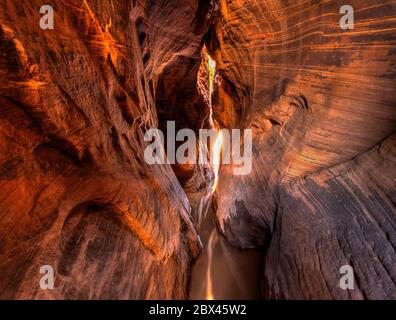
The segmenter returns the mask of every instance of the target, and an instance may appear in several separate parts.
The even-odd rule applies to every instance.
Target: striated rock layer
[[[0,6],[0,98],[1,102],[0,121],[0,299],[56,298],[61,299],[139,299],[147,298],[166,299],[187,297],[191,261],[199,253],[200,245],[191,221],[187,197],[169,166],[147,166],[143,158],[144,143],[143,136],[145,129],[158,126],[153,91],[161,75],[167,67],[181,60],[199,56],[203,37],[208,27],[208,5],[202,1],[123,1],[75,0],[54,2],[55,30],[41,30],[39,26],[41,1],[33,0],[23,2],[2,0]],[[53,266],[55,273],[55,290],[39,290],[40,268],[43,264]]]
[[[253,172],[245,176],[233,176],[232,166],[222,166],[214,204],[218,229],[235,247],[260,249],[265,255],[263,266],[255,265],[246,274],[259,272],[260,297],[267,299],[396,299],[396,80],[396,1],[351,0],[348,4],[355,8],[354,30],[341,30],[339,25],[341,1],[326,0],[270,1],[240,0],[105,1],[93,0],[54,1],[55,30],[41,30],[39,26],[41,0],[27,0],[23,2],[0,0],[0,266],[0,299],[160,299],[187,298],[191,264],[202,248],[189,209],[198,205],[205,185],[194,166],[148,166],[144,160],[144,132],[151,127],[165,128],[167,120],[176,120],[177,129],[187,127],[198,130],[207,114],[207,104],[197,88],[197,78],[204,92],[205,71],[198,75],[203,44],[217,63],[218,72],[214,97],[214,118],[223,128],[253,128]],[[355,273],[355,290],[341,290],[339,268],[344,265],[352,266]],[[55,272],[55,289],[40,290],[40,266],[51,265]],[[228,258],[215,265],[219,273],[225,260],[234,274],[237,269]]]
[[[222,0],[211,46],[219,66],[220,86],[217,93],[216,118],[226,127],[253,128],[253,172],[246,176],[233,176],[230,166],[223,166],[218,189],[218,225],[231,242],[243,248],[261,247],[267,250],[263,271],[262,297],[274,299],[284,298],[299,299],[396,298],[396,205],[395,133],[396,127],[396,32],[396,1],[349,1],[355,12],[354,30],[341,30],[339,23],[341,17],[340,8],[344,3],[339,1],[246,1]],[[355,272],[355,290],[347,291],[339,288],[341,265],[351,265]]]

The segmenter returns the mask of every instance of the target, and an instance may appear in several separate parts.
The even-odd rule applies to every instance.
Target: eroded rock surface
[[[1,80],[0,157],[1,186],[0,207],[0,298],[43,298],[90,299],[187,298],[190,265],[200,248],[196,232],[192,225],[188,200],[169,166],[147,166],[143,158],[144,143],[143,136],[146,129],[158,125],[152,90],[165,69],[180,59],[189,59],[200,50],[203,37],[208,27],[207,16],[208,6],[200,1],[102,1],[88,0],[56,1],[53,6],[55,11],[55,30],[41,30],[39,26],[41,1],[4,1],[0,4],[0,76]],[[53,266],[56,277],[54,290],[39,290],[40,277],[39,268],[44,265]]]
[[[0,12],[0,299],[158,299],[187,298],[191,264],[201,251],[198,236],[191,218],[190,204],[195,211],[204,187],[195,166],[148,166],[144,161],[144,132],[151,127],[165,128],[167,120],[176,120],[176,127],[198,130],[207,113],[207,104],[197,88],[202,49],[205,43],[218,68],[214,98],[215,120],[224,128],[253,128],[253,172],[248,176],[234,176],[231,166],[222,166],[214,204],[218,228],[235,247],[260,249],[265,255],[259,278],[259,294],[266,299],[364,299],[396,298],[396,92],[396,1],[353,0],[349,3],[355,10],[354,30],[341,30],[339,25],[341,1],[221,0],[123,1],[75,0],[55,2],[55,29],[43,31],[39,26],[41,0],[19,1],[0,0]],[[351,265],[355,272],[355,290],[346,291],[339,288],[341,265]],[[40,269],[43,265],[54,266],[55,290],[40,290]]]
[[[268,251],[263,269],[262,297],[267,298],[396,298],[396,255],[395,251],[396,195],[395,143],[394,133],[396,128],[395,35],[396,3],[392,1],[353,1],[349,4],[355,9],[355,25],[353,30],[341,30],[339,25],[341,1],[235,1],[220,1],[221,12],[217,22],[212,47],[220,68],[221,84],[217,98],[216,118],[227,127],[253,128],[253,171],[250,175],[238,177],[233,175],[230,167],[223,167],[219,184],[218,215],[219,225],[229,240],[239,247],[260,247]],[[357,290],[348,292],[339,288],[340,267],[346,264],[354,266]]]

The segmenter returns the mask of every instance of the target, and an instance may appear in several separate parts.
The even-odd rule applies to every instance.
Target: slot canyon
[[[0,299],[67,300],[95,300],[176,299],[349,300],[396,299],[396,0],[105,0],[0,0]],[[165,133],[165,151],[171,144],[166,126],[173,121],[177,131],[188,127],[197,135],[201,128],[216,130],[217,140],[209,145],[217,157],[216,164],[184,163],[147,164],[145,132],[156,127]],[[224,144],[220,129],[252,130],[252,169],[247,175],[235,175],[235,163],[222,164]],[[340,29],[341,6],[350,5],[354,10],[354,28]],[[42,5],[53,7],[54,26],[44,31],[40,25]],[[40,286],[42,265],[53,268],[54,288],[43,290]],[[353,269],[353,289],[340,287],[343,265]]]

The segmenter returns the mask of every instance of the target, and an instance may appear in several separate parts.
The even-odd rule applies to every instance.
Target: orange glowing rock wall
[[[197,130],[208,110],[197,86],[203,44],[216,61],[218,77],[213,99],[214,118],[221,128],[253,128],[253,170],[251,175],[234,176],[231,165],[221,167],[216,193],[217,223],[226,238],[237,247],[260,248],[266,255],[261,274],[260,293],[263,298],[369,299],[396,298],[396,208],[396,76],[396,1],[350,0],[355,12],[354,30],[341,30],[339,25],[341,1],[291,1],[219,0],[218,4],[195,0],[153,1],[89,0],[54,1],[55,30],[41,30],[39,26],[41,0],[13,1],[0,0],[0,298],[31,299],[93,299],[186,298],[192,260],[199,254],[200,246],[190,215],[190,205],[199,204],[201,183],[194,168],[145,165],[143,133],[151,126],[163,127],[167,120],[176,120],[178,128],[188,127]],[[352,265],[357,282],[353,291],[342,290],[339,285],[341,265]],[[39,270],[42,265],[54,266],[55,290],[41,290]],[[208,25],[216,15],[213,29]]]
[[[159,1],[117,1],[75,0],[54,2],[55,21],[54,30],[41,30],[39,26],[41,1],[1,1],[0,6],[0,185],[0,298],[132,299],[141,298],[183,298],[187,296],[190,262],[199,253],[199,243],[189,215],[189,203],[170,166],[149,167],[143,160],[143,133],[146,128],[158,125],[152,89],[162,71],[178,56],[190,56],[200,51],[202,39],[207,28],[206,7],[196,1],[171,1],[163,4]],[[40,268],[48,264],[55,269],[55,290],[39,290]]]
[[[221,2],[221,14],[217,21],[212,43],[222,81],[217,97],[216,118],[228,127],[253,128],[253,174],[246,176],[233,176],[231,168],[223,166],[219,182],[218,216],[219,224],[229,240],[242,247],[261,247],[268,251],[263,268],[262,296],[266,298],[395,298],[396,256],[395,252],[396,202],[396,138],[394,134],[396,127],[396,35],[396,3],[392,1],[348,1],[354,9],[354,30],[341,30],[339,22],[342,16],[339,12],[343,3],[339,1],[225,1]],[[348,292],[339,288],[340,267],[345,264],[353,264],[358,284],[356,290]]]

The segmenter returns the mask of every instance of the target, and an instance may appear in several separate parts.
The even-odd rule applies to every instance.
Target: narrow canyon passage
[[[351,0],[349,4],[335,0],[267,0],[171,0],[61,0],[44,6],[41,0],[18,1],[0,0],[0,299],[122,300],[247,299],[280,300],[284,299],[357,300],[396,299],[396,0]],[[51,274],[51,283],[41,281]]]
[[[203,251],[193,266],[191,278],[189,297],[194,300],[255,299],[259,297],[258,289],[260,265],[264,256],[261,252],[253,250],[243,250],[232,247],[216,228],[216,211],[215,206],[217,187],[219,180],[223,142],[223,137],[218,124],[214,117],[213,95],[216,84],[216,61],[212,59],[204,46],[202,53],[201,68],[207,69],[201,82],[207,80],[207,84],[208,92],[203,93],[207,98],[209,113],[207,118],[209,126],[217,131],[212,147],[209,143],[209,149],[213,149],[214,160],[209,159],[209,166],[199,165],[201,176],[205,179],[205,170],[209,169],[211,178],[207,184],[206,189],[197,207],[193,208],[192,216],[196,219],[198,232],[203,247]],[[200,141],[200,148],[207,148],[202,145],[202,141]],[[210,43],[211,39],[207,37],[206,42]],[[198,87],[203,84],[197,83]]]

